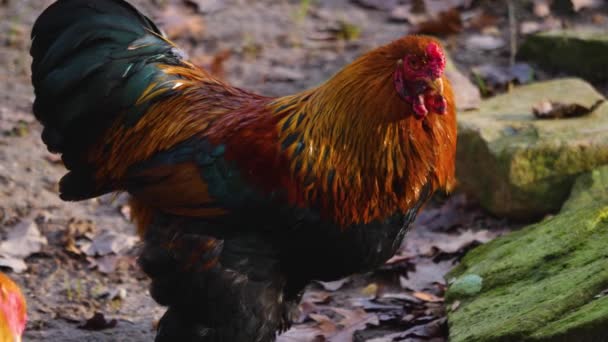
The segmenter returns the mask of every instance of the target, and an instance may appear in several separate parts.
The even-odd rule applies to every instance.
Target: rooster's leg
[[[152,278],[151,293],[156,302],[169,307],[159,324],[156,342],[173,341],[217,342],[222,341],[253,342],[274,340],[276,333],[287,329],[295,303],[284,299],[284,277],[277,271],[278,267],[271,245],[258,236],[243,234],[219,239],[212,236],[195,233],[182,233],[168,236],[166,226],[160,235],[149,229],[146,234],[145,245],[140,258],[140,266]]]

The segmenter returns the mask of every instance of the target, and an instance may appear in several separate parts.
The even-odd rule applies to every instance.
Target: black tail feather
[[[44,11],[35,23],[32,33],[32,80],[36,97],[33,109],[35,116],[44,126],[42,138],[51,152],[62,153],[66,167],[72,171],[62,181],[60,186],[63,198],[75,200],[94,197],[104,192],[115,190],[106,184],[96,184],[94,163],[87,159],[89,150],[109,127],[119,119],[128,124],[136,123],[155,98],[145,103],[137,103],[138,98],[153,83],[162,84],[174,77],[164,74],[158,64],[182,65],[181,55],[172,44],[163,38],[160,30],[146,17],[125,1],[121,0],[59,0]]]

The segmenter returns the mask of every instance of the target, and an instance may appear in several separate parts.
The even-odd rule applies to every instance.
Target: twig
[[[517,51],[517,24],[515,12],[515,8],[513,0],[507,0],[508,14],[509,19],[510,47],[510,55],[509,64],[512,69],[515,63],[515,59]],[[514,82],[510,81],[507,86],[508,92],[512,90]]]
[[[509,21],[510,37],[510,58],[509,62],[511,67],[515,64],[515,59],[517,51],[517,21],[515,13],[515,8],[513,0],[507,0],[508,12]]]

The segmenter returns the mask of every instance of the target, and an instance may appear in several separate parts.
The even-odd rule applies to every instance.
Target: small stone
[[[472,296],[480,292],[482,288],[483,278],[476,274],[468,274],[458,278],[451,284],[450,289],[452,295],[460,297],[465,297]]]

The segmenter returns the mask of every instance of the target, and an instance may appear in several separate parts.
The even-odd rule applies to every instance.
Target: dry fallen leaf
[[[309,317],[314,321],[317,323],[317,328],[321,331],[318,333],[326,335],[335,333],[337,330],[336,324],[331,320],[328,316],[320,314],[310,314]]]
[[[23,260],[29,256],[42,250],[42,246],[47,244],[47,238],[40,233],[38,226],[34,221],[26,220],[17,225],[9,232],[6,240],[0,243],[0,265],[11,268],[17,273],[23,272],[27,267]]]
[[[463,24],[461,19],[459,10],[455,9],[455,8],[444,12],[440,12],[438,16],[419,24],[413,29],[413,33],[437,35],[446,35],[458,33],[463,30]]]
[[[25,264],[24,259],[7,256],[0,256],[0,266],[12,269],[14,273],[21,273],[28,269],[26,262]]]
[[[401,5],[396,7],[392,10],[390,14],[389,19],[396,22],[408,22],[413,25],[419,25],[424,22],[430,20],[430,16],[426,13],[418,12],[414,11],[413,6],[410,4],[406,5]]]
[[[594,24],[601,25],[605,24],[608,20],[608,17],[599,13],[596,13],[592,15],[592,21]]]
[[[467,27],[480,31],[484,30],[488,27],[494,27],[498,22],[500,18],[496,16],[487,13],[483,11],[479,11],[467,24]]]
[[[118,255],[133,247],[138,242],[138,237],[111,231],[103,231],[95,236],[92,240],[92,243],[81,247],[81,250],[88,256],[104,256],[112,253]]]
[[[180,38],[198,40],[203,37],[205,30],[205,25],[202,16],[183,6],[169,5],[160,14],[158,20],[169,39],[175,39]]]
[[[605,0],[571,0],[572,5],[575,12],[577,12],[584,8],[587,8],[592,9],[600,7],[604,4]]]
[[[191,61],[192,63],[207,70],[216,77],[220,79],[225,79],[225,72],[224,63],[231,57],[232,53],[230,49],[224,49],[212,55],[202,54],[197,54],[192,56]]]
[[[469,229],[458,233],[459,234],[446,234],[446,238],[438,238],[437,242],[427,248],[425,253],[423,248],[423,254],[432,254],[428,251],[434,247],[443,252],[451,254],[463,249],[472,243],[475,242],[485,243],[497,237],[498,233],[492,232],[488,230],[482,230],[474,231]]]
[[[547,100],[543,100],[534,106],[532,109],[534,116],[539,119],[559,119],[579,117],[590,114],[602,101],[600,101],[590,108],[587,108],[579,104],[567,104],[558,102],[554,102]]]
[[[327,282],[317,281],[325,290],[333,292],[338,290],[344,286],[344,285],[350,281],[350,278],[347,277],[342,279],[334,281]]]
[[[443,302],[443,298],[438,297],[430,293],[424,292],[415,292],[414,291],[413,296],[421,300],[428,302]]]
[[[466,44],[469,49],[474,50],[495,50],[500,48],[505,45],[505,41],[501,38],[497,36],[473,34],[466,40]]]
[[[533,7],[533,11],[536,16],[543,18],[548,16],[551,14],[550,3],[551,5],[551,0],[534,0]]]
[[[370,284],[361,290],[361,292],[364,296],[371,297],[373,297],[372,298],[377,296],[379,289],[379,288],[378,284],[374,283],[372,283]]]
[[[451,261],[446,261],[434,262],[427,258],[422,258],[416,264],[414,272],[408,272],[407,277],[400,277],[400,284],[402,288],[417,291],[427,291],[435,289],[435,284],[444,284],[445,282],[444,276],[454,267],[454,263]]]
[[[102,273],[109,274],[115,272],[118,263],[120,258],[115,255],[107,255],[91,260],[92,265],[96,266],[97,270]]]
[[[378,317],[374,314],[369,313],[362,309],[355,309],[353,310],[341,308],[333,308],[332,310],[344,317],[339,323],[339,325],[342,329],[336,333],[329,337],[332,342],[341,342],[352,341],[354,332],[366,328],[367,325],[378,325],[379,323]]]

